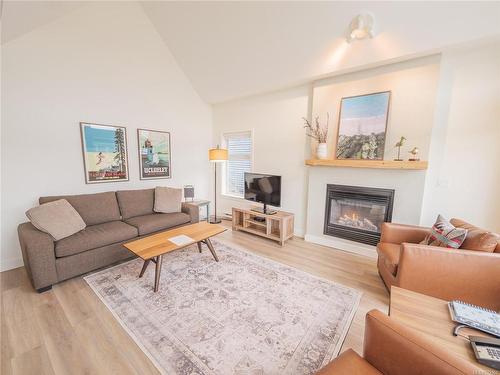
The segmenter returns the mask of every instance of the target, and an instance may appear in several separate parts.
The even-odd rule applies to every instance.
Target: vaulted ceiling
[[[314,79],[329,74],[394,59],[436,51],[442,47],[500,33],[500,3],[432,2],[309,2],[144,2],[143,7],[194,86],[205,100],[212,103],[270,90],[274,90]],[[345,38],[349,22],[362,11],[369,11],[374,15],[377,34],[374,39],[347,44]]]
[[[85,3],[80,1],[1,1],[1,40],[2,44],[14,39],[36,29],[85,5]]]
[[[184,2],[142,1],[142,8],[201,97],[209,103],[217,103],[248,95],[275,90],[331,75],[416,56],[435,53],[454,45],[500,35],[500,2],[250,2]],[[7,2],[3,5],[2,30],[2,42],[6,42],[85,5],[85,2]],[[364,11],[368,11],[375,16],[376,36],[372,39],[349,44],[344,41],[351,18]]]

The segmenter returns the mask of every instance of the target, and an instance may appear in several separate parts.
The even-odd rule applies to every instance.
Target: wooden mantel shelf
[[[323,160],[319,159],[310,159],[305,161],[305,164],[309,166],[343,167],[358,168],[392,169],[409,170],[426,170],[428,167],[428,161],[404,161],[382,160],[353,160],[327,159]]]

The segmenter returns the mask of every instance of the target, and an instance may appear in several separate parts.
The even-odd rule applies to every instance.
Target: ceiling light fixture
[[[350,43],[355,40],[360,40],[368,38],[372,38],[374,35],[373,27],[374,23],[374,18],[370,13],[365,13],[357,16],[351,21],[347,38],[347,42]]]

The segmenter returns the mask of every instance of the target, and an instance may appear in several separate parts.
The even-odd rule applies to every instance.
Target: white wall
[[[499,44],[495,43],[442,52],[440,59],[430,57],[358,72],[321,81],[315,84],[316,90],[313,104],[310,90],[305,86],[228,102],[214,106],[214,137],[218,138],[222,132],[255,128],[255,171],[282,174],[284,178],[284,207],[297,215],[296,234],[322,237],[326,182],[360,185],[364,182],[368,185],[396,189],[395,212],[392,220],[407,223],[431,225],[439,212],[449,217],[457,216],[493,230],[500,230],[500,139]],[[430,160],[428,172],[327,168],[306,168],[303,163],[305,158],[310,157],[300,118],[311,113],[333,112],[329,145],[333,145],[338,115],[338,102],[342,96],[388,89],[393,91],[385,158],[392,159],[395,155],[393,144],[402,134],[409,138],[402,155],[408,157],[407,151],[417,145],[421,150],[421,158]],[[220,213],[229,211],[231,206],[247,205],[242,201],[225,199],[219,195],[222,208]],[[323,97],[315,95],[323,90]],[[328,150],[333,156],[333,147]]]
[[[300,87],[276,93],[253,97],[214,106],[214,139],[220,140],[223,133],[232,131],[253,130],[254,154],[253,171],[259,173],[277,174],[282,176],[282,210],[295,213],[295,233],[303,236],[305,229],[305,195],[306,171],[304,167],[306,152],[302,117],[306,117],[308,112],[310,87],[305,86]],[[250,202],[236,198],[229,198],[221,195],[218,188],[218,213],[231,212],[231,207],[250,207]]]
[[[394,145],[404,135],[407,139],[406,144],[402,147],[401,156],[407,160],[409,150],[415,146],[419,146],[421,159],[427,160],[431,133],[434,118],[435,100],[439,69],[439,56],[435,55],[430,57],[422,58],[376,68],[319,81],[314,85],[313,116],[318,116],[324,121],[327,111],[330,115],[330,120],[328,144],[330,158],[334,158],[338,127],[338,121],[341,99],[346,97],[385,91],[391,91],[391,94],[384,152],[384,159],[393,159],[398,155]]]
[[[211,143],[212,109],[200,99],[139,5],[132,3],[90,3],[48,24],[2,45],[2,172],[2,212],[1,269],[5,270],[22,264],[16,230],[17,224],[26,221],[24,212],[35,204],[39,196],[57,194],[74,194],[123,189],[153,187],[157,185],[178,186],[193,184],[198,197],[207,197],[209,178],[207,151]],[[80,121],[127,126],[130,182],[85,185],[79,127]],[[172,180],[139,181],[139,173],[136,131],[138,127],[170,131],[172,139]]]
[[[384,159],[394,159],[397,154],[394,145],[403,135],[408,139],[401,152],[402,158],[407,159],[412,148],[417,145],[421,151],[420,156],[423,160],[427,160],[431,134],[434,120],[435,102],[439,69],[439,55],[424,58],[355,73],[318,82],[314,88],[313,113],[324,119],[327,111],[331,117],[328,142],[330,159],[335,153],[341,98],[366,93],[391,91],[391,97],[385,143]],[[327,184],[335,184],[394,189],[395,193],[392,220],[397,223],[418,224],[420,219],[425,182],[426,171],[347,168],[310,167],[308,183],[306,239],[312,241],[347,250],[352,248],[351,244],[323,234],[325,213],[326,189]],[[374,249],[367,249],[364,254],[375,254]]]
[[[431,162],[426,183],[424,202],[421,221],[426,225],[431,225],[439,213],[449,217],[458,217],[488,229],[500,232],[500,41],[472,48],[445,52],[442,57],[438,97],[438,110],[436,114],[436,124],[433,133],[430,157]]]

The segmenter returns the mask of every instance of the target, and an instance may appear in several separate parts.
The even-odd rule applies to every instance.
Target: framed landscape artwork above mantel
[[[391,91],[375,93],[342,98],[340,108],[338,130],[336,148],[336,159],[342,159],[375,160],[383,160]]]

